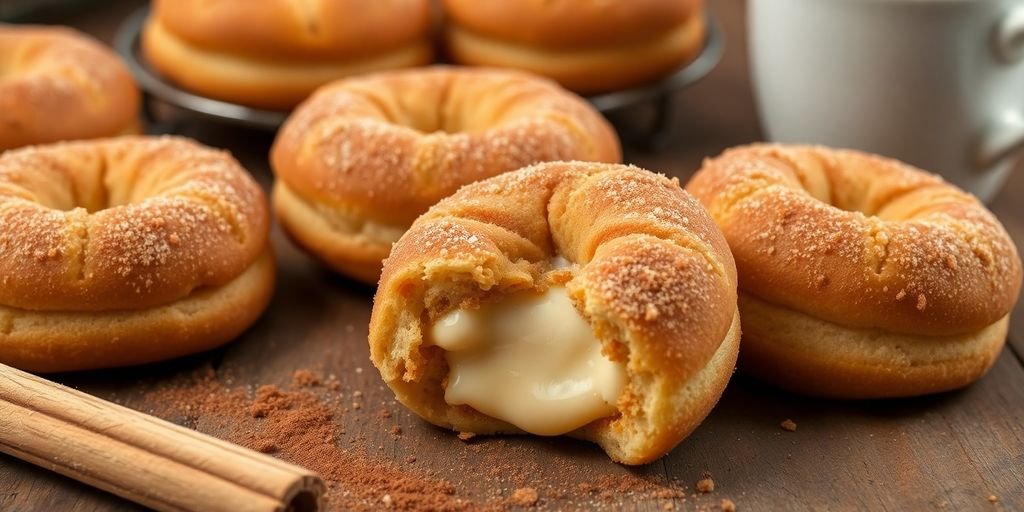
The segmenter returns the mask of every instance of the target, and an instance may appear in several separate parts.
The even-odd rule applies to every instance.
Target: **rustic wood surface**
[[[918,399],[856,402],[818,400],[787,394],[737,374],[717,408],[691,437],[661,461],[633,470],[610,463],[596,447],[573,441],[515,437],[517,464],[540,469],[534,479],[574,486],[584,472],[564,468],[588,468],[589,475],[633,472],[664,479],[678,478],[691,487],[703,470],[713,474],[717,491],[675,503],[680,509],[717,508],[720,498],[730,498],[743,510],[1024,510],[1024,306],[1018,305],[1008,345],[988,376],[966,390]],[[146,389],[208,363],[232,376],[235,384],[287,384],[294,369],[311,368],[337,375],[345,389],[363,390],[367,404],[390,404],[392,399],[369,362],[365,338],[373,289],[331,275],[298,251],[275,229],[273,241],[281,262],[277,293],[267,313],[249,332],[225,348],[168,363],[141,368],[52,376],[58,381],[146,412],[158,405],[147,402]],[[686,179],[704,158],[729,146],[761,139],[747,73],[744,31],[744,3],[740,0],[712,1],[712,9],[727,34],[727,54],[720,66],[705,80],[675,97],[672,143],[660,151],[627,150],[626,161]],[[432,467],[456,484],[460,495],[485,499],[495,493],[474,476],[509,447],[491,439],[479,443],[483,450],[466,458],[467,445],[422,422],[399,407],[392,407],[405,434],[397,438],[359,421],[345,427],[362,433],[394,461],[415,454],[419,467]],[[62,511],[135,510],[139,507],[12,458],[0,455],[0,511]],[[271,180],[266,160],[271,135],[194,122],[175,123],[173,130],[212,145],[231,149],[264,185]],[[100,2],[101,11],[64,11],[40,21],[70,23],[109,40],[120,19],[138,5],[137,1]],[[993,207],[1019,245],[1024,241],[1024,169],[1018,167]],[[624,134],[635,130],[650,114],[642,109],[612,117]],[[783,432],[778,423],[788,417],[799,423],[797,432]],[[659,510],[664,500],[634,503],[639,510]],[[561,471],[543,471],[556,458]]]

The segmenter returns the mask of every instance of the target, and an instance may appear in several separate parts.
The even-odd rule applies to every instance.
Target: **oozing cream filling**
[[[433,343],[444,349],[450,370],[445,397],[446,402],[453,405],[464,404],[492,417],[506,421],[528,432],[540,435],[560,435],[617,412],[616,402],[624,387],[626,379],[623,365],[611,361],[601,354],[601,343],[594,337],[591,327],[576,311],[563,287],[553,286],[546,293],[515,295],[475,310],[457,309],[438,320],[432,327]]]

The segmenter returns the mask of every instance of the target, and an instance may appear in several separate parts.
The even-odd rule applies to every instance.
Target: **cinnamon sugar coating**
[[[1005,343],[1009,318],[1021,288],[1021,261],[1014,245],[1000,223],[979,201],[933,175],[893,160],[858,152],[806,146],[754,145],[730,149],[705,163],[686,188],[704,203],[725,234],[735,257],[740,280],[739,306],[743,317],[744,346],[740,368],[790,390],[816,395],[851,398],[914,396],[960,388],[978,379],[990,368]]]
[[[380,263],[394,242],[419,214],[463,185],[541,161],[574,160],[617,162],[621,157],[618,139],[609,124],[586,102],[545,79],[514,71],[441,67],[390,72],[339,81],[323,87],[294,112],[280,132],[271,153],[276,178],[274,205],[285,227],[300,244],[335,269],[371,283],[379,277]]]
[[[898,333],[932,335],[952,335],[974,332],[1008,315],[1018,297],[1021,284],[1021,261],[1014,245],[1002,225],[978,200],[943,181],[938,177],[893,160],[857,152],[798,146],[755,145],[730,150],[707,162],[686,188],[701,200],[721,226],[735,256],[743,290],[765,300],[840,324],[860,328],[879,328]]]
[[[261,189],[242,167],[225,152],[209,149],[181,137],[127,137],[39,146],[7,152],[0,159],[0,299],[2,305],[31,310],[62,311],[93,311],[146,308],[183,298],[199,288],[223,285],[242,273],[265,250],[270,218]]]
[[[208,349],[233,339],[253,322],[268,305],[274,284],[275,264],[268,242],[269,217],[263,192],[233,158],[185,139],[173,137],[124,137],[115,139],[55,144],[9,151],[0,156],[0,362],[33,371],[64,371],[121,366],[156,361]]]

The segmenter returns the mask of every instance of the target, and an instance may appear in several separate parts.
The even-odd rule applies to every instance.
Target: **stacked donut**
[[[248,0],[155,0],[143,32],[142,47],[149,64],[172,81],[200,95],[256,107],[289,110],[318,87],[339,78],[388,69],[425,65],[433,60],[431,4],[428,0],[272,0],[255,9]],[[645,84],[665,76],[695,57],[704,45],[706,30],[702,0],[640,0],[625,2],[553,2],[538,0],[492,0],[487,2],[448,0],[442,3],[445,22],[443,30],[448,59],[457,64],[518,69],[551,78],[570,90],[585,94],[606,92]]]
[[[153,0],[152,13],[144,28],[142,46],[146,58],[156,69],[184,87],[210,97],[264,108],[285,109],[292,108],[319,86],[341,77],[386,69],[427,64],[433,59],[428,0],[317,0],[313,1],[275,0],[263,2],[255,9],[250,0]]]
[[[453,61],[461,64],[505,67],[525,70],[554,79],[567,88],[583,94],[601,93],[645,84],[668,74],[696,56],[704,44],[706,29],[701,0],[564,1],[530,0],[443,0],[449,22],[445,28],[446,46]]]

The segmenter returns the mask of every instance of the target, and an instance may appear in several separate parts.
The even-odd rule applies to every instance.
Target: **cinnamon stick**
[[[0,451],[46,468],[160,511],[263,512],[310,512],[320,510],[324,486],[319,476],[308,470],[100,399],[10,367],[0,365]]]

